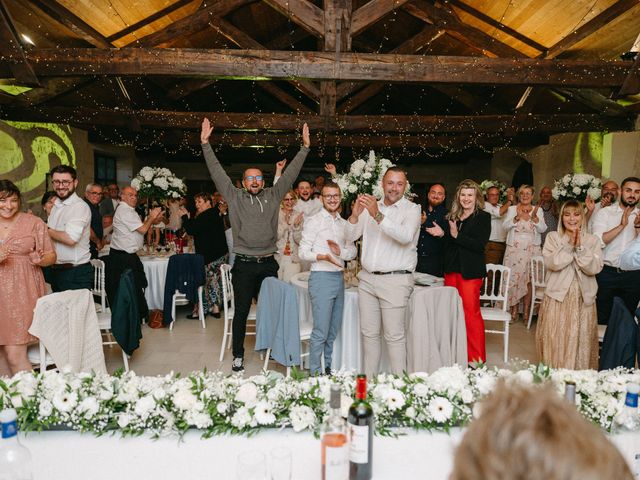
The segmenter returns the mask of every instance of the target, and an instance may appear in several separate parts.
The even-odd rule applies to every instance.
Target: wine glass
[[[291,480],[292,458],[292,454],[290,449],[285,447],[276,447],[271,450],[270,454],[271,480]]]
[[[265,455],[261,452],[251,451],[246,451],[239,454],[237,458],[236,480],[267,480],[266,463]]]

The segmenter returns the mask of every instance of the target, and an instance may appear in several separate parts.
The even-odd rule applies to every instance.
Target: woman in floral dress
[[[298,249],[301,238],[303,223],[303,213],[297,213],[293,209],[297,200],[297,194],[291,189],[283,198],[279,214],[278,227],[277,253],[276,258],[279,264],[278,279],[288,282],[293,276],[301,271],[301,266],[298,255]]]
[[[518,204],[508,208],[503,225],[507,232],[506,247],[504,261],[504,265],[510,268],[509,293],[508,303],[510,308],[513,321],[517,319],[520,303],[523,303],[524,318],[528,318],[531,303],[530,264],[532,257],[541,255],[541,233],[547,229],[542,213],[537,206],[533,207],[532,202],[534,191],[533,186],[523,185],[518,190]]]

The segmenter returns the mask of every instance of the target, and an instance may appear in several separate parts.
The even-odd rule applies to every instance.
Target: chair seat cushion
[[[109,312],[98,312],[97,315],[98,321],[98,325],[100,330],[110,329],[111,327],[111,313]]]
[[[511,322],[511,315],[503,310],[498,308],[488,307],[481,307],[481,313],[483,320],[487,321],[496,321]]]

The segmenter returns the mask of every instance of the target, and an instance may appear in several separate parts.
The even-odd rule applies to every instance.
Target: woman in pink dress
[[[29,334],[28,330],[31,325],[37,299],[45,294],[44,278],[41,267],[52,265],[57,259],[44,222],[36,216],[19,212],[21,199],[19,190],[10,180],[0,180],[0,279],[0,351],[0,374],[12,375],[20,371],[32,369],[27,356],[27,345],[37,339]]]

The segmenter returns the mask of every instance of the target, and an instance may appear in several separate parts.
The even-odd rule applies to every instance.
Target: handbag
[[[151,328],[155,329],[164,328],[163,319],[163,311],[155,309],[150,311],[148,325]]]

